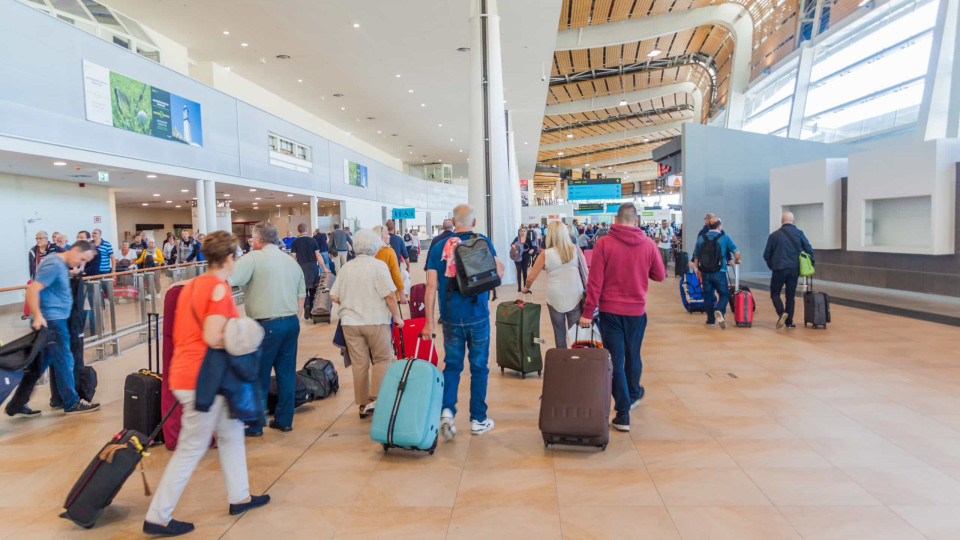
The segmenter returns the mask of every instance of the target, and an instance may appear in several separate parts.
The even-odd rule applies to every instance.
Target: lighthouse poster
[[[84,83],[87,119],[91,121],[138,133],[199,147],[203,147],[201,105],[177,95],[114,72],[84,60]]]

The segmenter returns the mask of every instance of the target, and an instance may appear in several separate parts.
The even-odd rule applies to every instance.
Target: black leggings
[[[527,278],[529,263],[528,261],[522,261],[515,261],[516,271],[517,269],[517,274],[518,292],[520,292],[524,286]]]

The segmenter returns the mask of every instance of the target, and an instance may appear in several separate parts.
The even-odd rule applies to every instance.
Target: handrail
[[[90,276],[83,276],[83,281],[96,280],[110,277],[114,277],[139,273],[153,272],[170,269],[187,267],[196,265],[206,261],[194,261],[196,262],[183,263],[172,265],[165,265],[148,268],[141,268],[120,272],[115,272],[107,274],[101,274]],[[27,289],[29,285],[20,285],[20,286],[0,288],[0,293],[18,291]]]

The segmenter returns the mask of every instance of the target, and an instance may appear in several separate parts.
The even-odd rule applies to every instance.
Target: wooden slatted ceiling
[[[620,76],[613,76],[555,86],[549,88],[547,99],[548,105],[607,96],[682,82],[693,82],[698,85],[705,94],[709,91],[710,79],[705,69],[698,64],[686,65]]]
[[[693,120],[693,110],[678,110],[665,113],[608,122],[567,130],[544,133],[539,144],[543,145],[567,141],[575,141],[582,138],[636,129],[684,120]],[[646,102],[608,109],[567,115],[552,115],[544,118],[544,128],[564,126],[576,123],[602,119],[630,114],[676,107],[682,105],[693,106],[692,96],[685,93],[678,93]],[[566,137],[573,133],[573,138]]]
[[[668,139],[680,135],[680,129],[666,129],[650,134],[645,137],[650,140],[650,144],[644,144],[644,137],[625,139],[612,143],[599,144],[580,147],[563,150],[565,156],[559,156],[556,151],[539,151],[538,156],[538,161],[553,164],[560,163],[565,166],[589,163],[609,159],[613,159],[621,157],[650,151],[654,148],[664,143],[664,139]],[[627,145],[630,148],[622,148]]]

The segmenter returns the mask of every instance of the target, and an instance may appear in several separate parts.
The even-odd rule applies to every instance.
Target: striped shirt
[[[110,255],[115,254],[111,244],[105,240],[101,240],[101,243],[96,248],[100,256],[100,261],[99,272],[102,274],[110,273],[111,269],[111,264]]]

